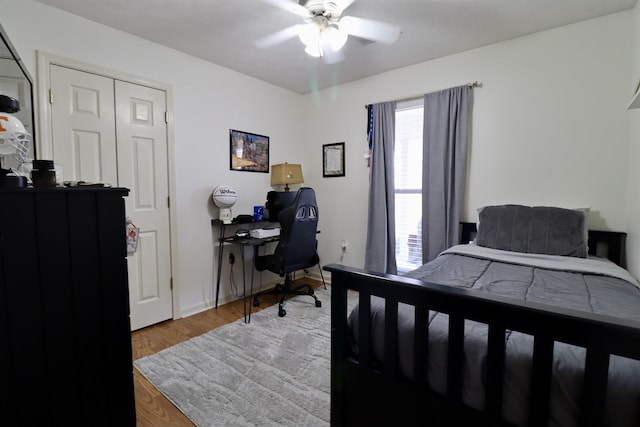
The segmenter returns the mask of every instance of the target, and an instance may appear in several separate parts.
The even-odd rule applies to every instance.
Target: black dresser
[[[129,190],[120,188],[0,188],[0,426],[136,426],[127,278],[124,199]]]

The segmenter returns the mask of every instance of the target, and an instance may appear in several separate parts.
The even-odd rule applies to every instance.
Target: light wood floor
[[[241,299],[198,314],[181,319],[168,321],[132,332],[132,348],[134,360],[157,352],[191,338],[207,332],[212,329],[232,322],[243,317],[243,305]],[[194,427],[193,423],[186,417],[134,368],[134,381],[137,422],[137,427]],[[274,297],[266,296],[260,299],[260,307],[252,309],[252,313],[270,307],[278,300]],[[308,279],[301,279],[315,287],[321,286],[323,282],[318,282]],[[273,315],[277,317],[277,308],[271,308]]]

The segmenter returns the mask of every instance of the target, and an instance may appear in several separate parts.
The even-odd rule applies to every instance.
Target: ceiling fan
[[[262,48],[270,48],[291,38],[298,36],[305,46],[305,53],[315,57],[320,57],[327,63],[333,63],[341,60],[342,56],[339,52],[345,44],[350,35],[363,39],[386,44],[392,44],[399,38],[401,31],[398,27],[384,22],[351,16],[342,16],[343,11],[352,4],[355,0],[261,0],[274,6],[300,16],[306,23],[294,25],[269,35],[259,40],[256,45]]]

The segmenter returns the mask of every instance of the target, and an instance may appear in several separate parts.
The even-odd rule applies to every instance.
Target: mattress
[[[458,245],[444,252],[434,260],[407,274],[411,278],[502,296],[522,301],[529,301],[627,319],[640,320],[640,290],[638,282],[625,270],[607,260],[596,258],[580,258],[511,252],[469,245]],[[585,353],[584,349],[557,342],[554,347],[553,379],[551,388],[549,425],[566,427],[577,425],[576,419],[580,400]],[[533,340],[531,336],[510,330],[506,338],[506,351],[503,416],[508,421],[517,425],[526,425]],[[640,362],[616,356],[611,357],[607,402],[607,426],[640,426]],[[463,402],[476,409],[483,410],[486,364],[486,348],[488,329],[486,325],[467,320],[465,325]],[[446,389],[446,365],[448,318],[445,313],[429,312],[429,338],[428,383],[433,391],[444,394]],[[413,368],[413,337],[414,307],[400,303],[398,317],[398,354],[400,373],[409,379]],[[384,363],[384,300],[372,296],[371,306],[372,314],[372,354],[377,363]],[[349,316],[349,328],[357,330],[357,306]],[[355,334],[351,334],[352,350],[357,351]]]

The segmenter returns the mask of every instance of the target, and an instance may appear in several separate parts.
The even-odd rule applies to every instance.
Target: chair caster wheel
[[[286,314],[286,310],[284,308],[280,307],[279,306],[278,312],[278,316],[280,317],[284,317]]]
[[[252,303],[253,307],[259,307],[260,303],[258,299],[254,299]]]
[[[316,300],[315,302],[315,306],[317,307],[321,307],[322,305],[321,301],[320,300]]]

